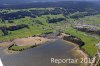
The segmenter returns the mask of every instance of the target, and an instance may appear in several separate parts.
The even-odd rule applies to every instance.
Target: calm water
[[[0,55],[4,64],[4,66],[80,66],[76,64],[58,64],[60,65],[56,64],[52,64],[50,60],[52,58],[66,58],[64,59],[71,58],[75,58],[76,57],[73,53],[72,48],[73,50],[74,46],[69,44],[65,44],[67,43],[62,40],[55,40],[57,41],[47,43],[43,45],[39,46],[35,48],[30,49],[22,52],[22,53],[11,55],[2,55],[4,54],[0,48]]]

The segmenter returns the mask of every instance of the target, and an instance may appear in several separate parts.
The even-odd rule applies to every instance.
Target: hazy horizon
[[[9,0],[11,1],[7,0],[0,0],[0,2],[1,4],[6,3],[25,3],[38,2],[50,2],[63,1],[100,1],[100,0]]]

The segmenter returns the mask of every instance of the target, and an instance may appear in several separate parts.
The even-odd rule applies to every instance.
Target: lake
[[[30,49],[24,51],[20,53],[11,55],[5,55],[2,50],[1,48],[0,51],[0,56],[3,62],[4,66],[81,66],[78,64],[57,64],[51,63],[51,58],[60,58],[64,59],[62,58],[66,59],[71,58],[72,59],[73,58],[77,58],[77,57],[72,50],[72,49],[76,47],[72,45],[67,43],[64,41],[60,39],[57,39],[59,40],[49,42],[37,47]]]

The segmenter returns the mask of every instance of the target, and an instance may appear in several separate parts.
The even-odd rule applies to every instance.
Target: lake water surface
[[[1,48],[0,50],[0,56],[2,59],[4,66],[80,66],[77,64],[55,64],[51,63],[51,58],[66,58],[64,59],[72,58],[76,58],[76,57],[73,52],[72,49],[75,47],[73,45],[69,44],[68,44],[62,40],[57,40],[53,42],[49,42],[40,46],[27,50],[22,52],[18,54],[8,55],[4,55],[4,53],[3,53]]]

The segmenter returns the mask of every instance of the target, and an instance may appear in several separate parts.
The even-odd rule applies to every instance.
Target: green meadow
[[[85,42],[85,45],[83,46],[82,47],[83,50],[86,50],[84,51],[90,55],[90,56],[94,56],[97,52],[97,49],[96,44],[100,41],[98,39],[88,36],[88,34],[84,32],[79,31],[73,28],[70,28],[66,30],[65,33],[68,33],[79,38],[84,42]]]
[[[77,12],[77,13],[72,14],[69,16],[65,16],[62,14],[53,15],[51,14],[46,15],[36,16],[36,18],[34,18],[26,16],[23,18],[9,20],[5,20],[5,22],[3,22],[0,18],[0,27],[4,26],[9,27],[15,25],[22,25],[20,24],[28,25],[28,28],[24,28],[12,31],[8,31],[8,35],[3,36],[5,35],[3,33],[0,29],[0,41],[6,41],[13,40],[17,38],[21,38],[28,37],[32,36],[39,35],[46,33],[57,31],[61,31],[67,33],[68,33],[81,39],[85,44],[82,48],[83,49],[84,49],[86,53],[87,53],[91,56],[94,56],[97,52],[97,47],[95,46],[100,40],[97,39],[93,37],[89,36],[88,35],[87,33],[79,31],[73,28],[74,25],[75,27],[75,24],[79,22],[80,23],[94,25],[94,24],[96,25],[100,24],[100,15],[86,16],[82,18],[78,19],[74,19],[69,17],[71,16],[75,15],[74,16],[78,14],[78,16],[79,14],[83,14],[86,12],[82,13]],[[52,10],[55,8],[32,8],[28,9],[22,9],[22,11],[40,10]],[[0,13],[12,13],[20,11],[21,10],[0,10]],[[58,18],[63,18],[66,20],[55,22],[57,23],[49,23],[49,20],[56,19],[60,19]],[[26,46],[24,47],[13,46],[12,49],[15,49],[26,48]],[[97,37],[100,37],[100,36],[97,35]],[[80,15],[80,16],[84,16],[82,15]]]

